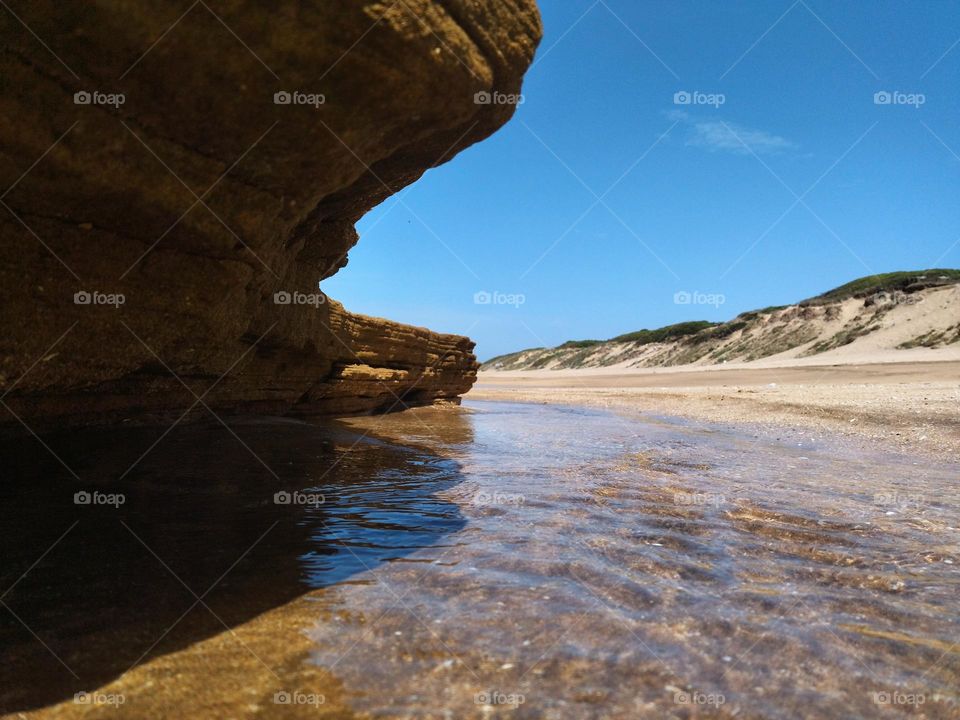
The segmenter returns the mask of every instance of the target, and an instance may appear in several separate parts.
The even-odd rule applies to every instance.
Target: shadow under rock
[[[43,437],[49,451],[35,438],[0,441],[0,556],[0,713],[30,710],[67,699],[78,691],[97,688],[151,657],[185,648],[303,595],[437,543],[466,524],[456,505],[435,496],[461,480],[458,464],[452,460],[363,437],[333,422],[310,424],[270,418],[230,420],[239,440],[220,424],[177,427],[150,449],[166,428],[95,429]],[[448,418],[465,438],[470,436],[470,420],[459,414]],[[75,493],[89,492],[91,504],[76,504]]]

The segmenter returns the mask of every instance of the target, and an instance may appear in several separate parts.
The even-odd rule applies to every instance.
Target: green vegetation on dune
[[[952,344],[960,341],[960,323],[954,327],[939,331],[935,330],[930,331],[898,345],[899,349],[907,349],[917,347],[940,347]]]
[[[688,321],[651,330],[645,329],[625,334],[613,338],[608,342],[633,342],[641,344],[647,344],[657,342],[664,342],[695,334],[705,329],[715,327],[720,324],[707,321]]]
[[[741,321],[749,321],[755,319],[761,315],[773,313],[791,307],[788,305],[778,305],[776,306],[769,306],[761,309],[743,312],[731,321],[728,322]]]
[[[747,327],[747,322],[743,321],[731,321],[712,328],[711,333],[704,333],[704,340],[709,339],[723,339],[728,337],[738,331]]]
[[[839,301],[855,297],[864,297],[879,292],[906,291],[912,286],[927,287],[960,282],[960,270],[952,269],[931,269],[927,270],[891,272],[862,277],[807,300],[800,304],[816,304]]]
[[[560,349],[577,349],[593,347],[604,343],[606,341],[594,340],[570,340],[557,347]]]

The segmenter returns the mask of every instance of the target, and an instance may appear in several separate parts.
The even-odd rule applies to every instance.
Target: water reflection
[[[220,425],[177,427],[145,454],[163,433],[163,428],[88,431],[42,438],[52,453],[34,439],[6,440],[2,446],[3,467],[0,488],[0,590],[4,607],[0,607],[0,713],[44,706],[101,685],[152,656],[172,652],[248,620],[309,591],[342,582],[437,542],[465,525],[458,506],[435,495],[459,481],[459,468],[453,460],[363,437],[335,424],[313,425],[277,420],[230,422],[239,439]],[[469,436],[469,425],[463,418],[453,421],[465,439]],[[75,504],[75,493],[89,493],[90,504]]]

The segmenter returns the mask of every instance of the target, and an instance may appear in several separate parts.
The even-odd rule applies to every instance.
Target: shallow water
[[[927,717],[956,717],[960,670],[960,587],[958,469],[894,456],[868,455],[830,443],[766,442],[727,431],[630,421],[607,413],[544,406],[472,403],[473,440],[449,445],[467,480],[440,494],[460,506],[468,524],[441,549],[423,553],[435,563],[413,569],[393,565],[377,573],[378,584],[344,591],[340,601],[373,617],[385,612],[364,644],[349,650],[350,620],[316,627],[316,663],[335,665],[349,686],[369,692],[358,701],[359,708],[425,717],[468,716],[476,699],[517,705],[512,717],[661,717],[665,716],[812,717],[876,717],[880,711],[925,712]],[[431,430],[406,417],[408,440],[432,442]]]
[[[25,442],[4,448],[1,591],[13,585],[0,606],[0,711],[45,707],[120,678],[131,668],[237,629],[271,621],[277,653],[308,636],[306,652],[278,665],[267,655],[276,686],[316,715],[336,710],[328,692],[336,679],[338,709],[376,717],[458,718],[811,717],[960,717],[960,541],[959,467],[818,440],[762,441],[732,429],[640,420],[577,408],[474,402],[462,410],[421,410],[336,424],[254,420],[231,424],[242,444],[219,425],[176,429],[117,482],[160,432],[145,429],[45,439],[80,481],[44,449]],[[74,506],[74,491],[124,492],[121,506]],[[313,602],[307,628],[283,623],[285,607],[304,596]],[[253,705],[231,707],[233,717],[301,709],[273,704],[272,692]],[[322,673],[315,686],[300,685],[304,665]],[[138,688],[126,688],[125,713],[136,712]],[[291,492],[292,504],[274,503],[277,491]],[[31,569],[31,564],[66,530],[64,538]],[[199,596],[212,612],[188,611]]]

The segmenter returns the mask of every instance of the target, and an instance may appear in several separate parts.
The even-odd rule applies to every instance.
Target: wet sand
[[[765,436],[839,435],[870,440],[883,446],[950,459],[960,457],[960,362],[947,361],[780,367],[693,367],[680,369],[527,371],[481,372],[469,399],[579,404],[612,409],[631,414],[681,416],[701,420],[737,423]]]

